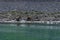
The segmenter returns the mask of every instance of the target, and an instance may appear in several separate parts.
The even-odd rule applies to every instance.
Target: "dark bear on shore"
[[[27,17],[27,21],[31,21],[33,19],[30,17],[31,16]]]
[[[16,21],[20,21],[20,18],[22,17],[18,16],[16,17]]]

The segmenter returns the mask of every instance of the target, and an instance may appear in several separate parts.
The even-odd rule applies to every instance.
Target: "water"
[[[34,24],[19,24],[21,25],[13,24],[0,24],[0,40],[60,40],[60,26],[56,25],[58,26],[50,26],[46,25]]]

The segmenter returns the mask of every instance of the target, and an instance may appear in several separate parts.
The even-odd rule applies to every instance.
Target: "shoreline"
[[[60,24],[60,21],[0,21],[0,24],[31,24],[29,23],[33,24],[31,23],[36,24]]]

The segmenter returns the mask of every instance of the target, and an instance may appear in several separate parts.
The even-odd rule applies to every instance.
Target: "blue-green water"
[[[56,25],[58,26],[54,26],[50,25],[52,26],[46,25],[34,24],[19,24],[21,25],[13,24],[0,24],[0,40],[60,40],[60,26]]]

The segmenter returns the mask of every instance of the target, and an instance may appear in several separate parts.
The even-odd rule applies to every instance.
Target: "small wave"
[[[20,24],[21,27],[26,27],[26,25],[24,24]]]

